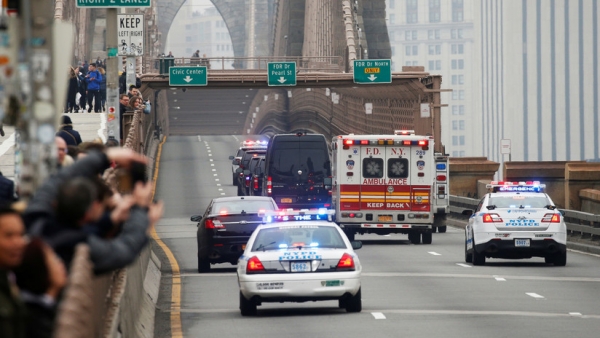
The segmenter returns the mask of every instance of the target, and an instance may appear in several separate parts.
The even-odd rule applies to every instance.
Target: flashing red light
[[[406,146],[410,146],[412,142],[409,140],[405,140],[401,143]]]
[[[559,223],[560,223],[560,214],[552,213],[548,213],[547,215],[546,213],[542,219],[542,222]]]
[[[361,140],[360,143],[362,145],[368,145],[369,143],[369,141],[367,140]]]
[[[428,140],[419,140],[418,143],[419,146],[428,146]]]
[[[347,140],[349,139],[343,141],[345,145],[351,145],[353,144],[353,140]]]
[[[493,213],[491,214],[484,214],[483,217],[483,221],[484,223],[488,223],[503,222],[502,218],[497,214]]]
[[[268,176],[267,181],[267,195],[270,196],[272,195],[272,177],[270,176]]]
[[[352,256],[346,253],[344,253],[337,266],[338,269],[353,270],[355,269],[355,266],[354,261]]]
[[[263,271],[265,270],[263,265],[261,261],[255,256],[254,256],[248,260],[247,267],[247,272],[256,272]]]

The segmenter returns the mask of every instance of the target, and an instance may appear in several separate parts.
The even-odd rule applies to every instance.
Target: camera
[[[119,190],[123,193],[131,193],[138,182],[147,183],[148,179],[146,172],[146,165],[141,162],[133,162],[130,169],[121,169],[120,173],[117,174]]]

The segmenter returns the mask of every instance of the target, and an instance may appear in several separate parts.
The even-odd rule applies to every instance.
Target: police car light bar
[[[395,130],[394,133],[394,135],[415,135],[415,131],[413,130]]]
[[[242,146],[256,146],[260,147],[264,146],[265,148],[268,144],[268,141],[257,141],[247,140],[242,142]]]
[[[271,211],[267,211],[263,214],[258,214],[263,217],[263,222],[268,223],[282,222],[295,221],[313,221],[317,220],[326,221],[332,221],[332,218],[335,213],[335,210],[321,208],[317,209],[308,210],[310,209],[295,210],[291,209]]]
[[[492,189],[493,192],[540,192],[547,186],[544,184],[542,184],[538,181],[517,182],[503,181],[492,181],[491,183],[486,185],[486,189]]]

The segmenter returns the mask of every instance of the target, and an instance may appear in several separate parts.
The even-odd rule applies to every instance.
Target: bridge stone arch
[[[274,0],[247,0],[243,1],[235,0],[210,0],[221,15],[227,26],[232,42],[235,57],[242,57],[251,55],[258,56],[270,55],[270,44],[272,33],[273,8]],[[158,29],[161,34],[161,44],[164,48],[171,25],[180,9],[187,0],[157,0],[158,12],[159,13],[157,21]],[[250,9],[253,4],[255,8],[254,14]],[[253,32],[254,39],[250,39]]]

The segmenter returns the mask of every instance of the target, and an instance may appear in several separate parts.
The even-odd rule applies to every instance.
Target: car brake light
[[[265,270],[263,264],[255,255],[248,260],[247,267],[247,272],[256,272],[263,271]]]
[[[214,219],[207,219],[205,223],[205,228],[209,229],[222,228],[225,226],[218,220]]]
[[[437,175],[436,179],[438,180],[436,181],[446,181],[446,175]]]
[[[552,213],[547,213],[549,214],[545,214],[541,221],[543,222],[560,223],[560,214]]]
[[[258,190],[259,187],[258,182],[258,177],[254,177],[253,180],[253,188],[254,190]]]
[[[270,196],[271,196],[272,192],[272,180],[271,176],[268,176],[267,181],[267,195]]]
[[[483,217],[483,221],[484,223],[488,223],[503,222],[502,218],[497,214],[493,213],[491,214],[484,214]]]
[[[344,253],[342,257],[338,263],[337,268],[340,269],[345,269],[354,270],[355,268],[353,257],[347,253]]]

